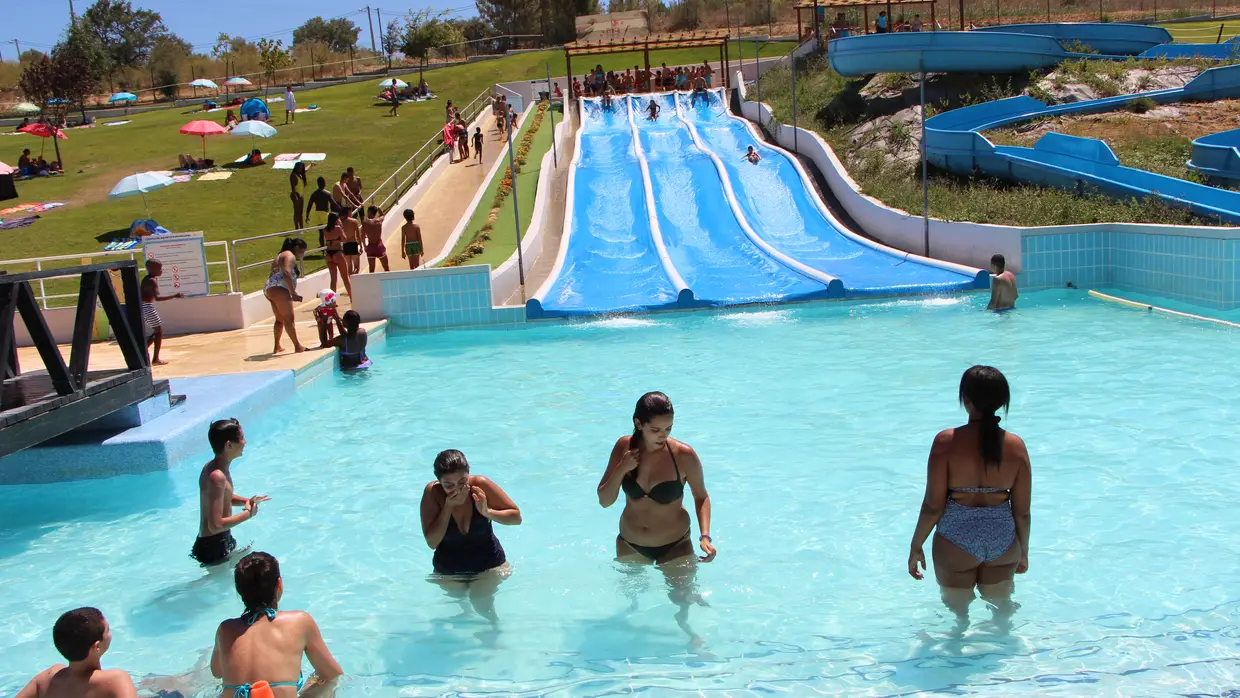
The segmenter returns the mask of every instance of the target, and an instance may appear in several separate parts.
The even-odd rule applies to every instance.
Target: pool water
[[[1220,694],[1240,685],[1237,483],[1239,379],[1234,367],[1236,331],[1109,306],[1074,291],[1028,293],[1015,313],[985,313],[985,295],[809,305],[737,312],[619,318],[509,332],[483,330],[394,336],[365,375],[327,377],[247,426],[249,446],[233,470],[239,494],[268,493],[274,498],[236,536],[280,557],[287,590],[282,606],[311,610],[350,679],[338,695],[600,695],[647,688],[658,694],[902,695],[919,692],[1106,696]],[[106,663],[141,676],[199,671],[194,686],[204,696],[217,691],[200,673],[218,621],[241,611],[228,574],[206,575],[187,558],[197,520],[195,479],[206,453],[169,472],[91,482],[0,489],[0,695],[10,695],[56,657],[49,630],[57,614],[77,605],[98,605],[111,620],[115,639]],[[1006,631],[978,600],[962,634],[940,603],[934,583],[909,579],[905,561],[924,486],[925,457],[935,432],[964,421],[955,396],[961,371],[975,363],[993,363],[1012,381],[1013,405],[1004,424],[1027,439],[1034,467],[1030,572],[1017,579],[1018,613]],[[668,392],[678,410],[674,434],[700,453],[714,508],[715,562],[700,566],[697,584],[710,606],[692,608],[688,622],[703,643],[691,648],[657,570],[624,571],[612,559],[620,505],[600,509],[594,492],[613,441],[627,431],[634,401],[651,388]],[[461,447],[478,473],[492,477],[522,506],[524,525],[497,529],[516,572],[497,592],[498,633],[427,579],[431,555],[421,536],[417,505],[436,452]]]

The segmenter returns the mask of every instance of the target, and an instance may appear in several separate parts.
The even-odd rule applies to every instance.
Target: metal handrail
[[[0,267],[12,265],[34,264],[38,272],[48,271],[43,267],[44,263],[71,260],[80,262],[83,258],[108,257],[126,257],[133,262],[136,258],[143,250],[139,247],[128,250],[113,250],[9,260],[0,260]],[[78,293],[60,294],[48,294],[45,285],[45,279],[38,279],[39,291],[36,297],[43,309],[50,309],[49,300],[64,298],[78,298]],[[224,265],[227,271],[232,269],[230,247],[225,241],[204,242],[204,247],[223,247],[225,255],[225,261],[206,262],[207,267]],[[230,273],[224,281],[212,281],[208,273],[208,287],[221,285],[229,287],[227,293],[232,293],[236,287]]]
[[[363,211],[377,200],[382,202],[377,206],[384,211],[407,190],[407,186],[414,182],[427,170],[427,165],[442,154],[437,142],[442,136],[438,132],[430,138],[367,195],[354,211]],[[238,245],[282,237],[299,237],[308,232],[317,231],[318,227],[312,227],[235,239],[228,242],[230,281],[233,288],[241,289],[240,272],[249,269],[268,264],[271,259],[243,265],[239,265]],[[467,121],[472,121],[489,102],[488,96],[491,91],[489,87],[481,92],[461,110]],[[390,183],[392,189],[381,199],[376,199]],[[325,249],[320,247],[307,252],[316,252]],[[402,175],[412,162],[414,166]]]

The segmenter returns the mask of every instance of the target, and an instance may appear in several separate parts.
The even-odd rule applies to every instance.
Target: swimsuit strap
[[[1007,493],[1011,491],[1006,488],[982,487],[963,487],[959,488],[949,488],[949,492],[980,493]]]
[[[274,621],[277,615],[277,611],[269,606],[261,609],[247,610],[241,617],[246,620],[247,626],[252,626],[261,617],[265,615],[269,621]]]
[[[672,450],[670,446],[670,441],[664,443],[668,451],[670,457],[673,463],[676,475],[676,482],[681,484],[681,476],[678,467],[677,463]]]

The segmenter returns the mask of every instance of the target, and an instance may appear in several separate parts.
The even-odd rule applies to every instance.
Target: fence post
[[[229,240],[227,246],[226,259],[229,263],[228,265],[230,280],[230,285],[235,289],[239,290],[240,288],[238,265],[238,259],[236,251],[236,241]]]

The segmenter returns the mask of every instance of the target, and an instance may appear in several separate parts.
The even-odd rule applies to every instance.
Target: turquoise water
[[[903,695],[918,692],[1111,696],[1219,694],[1239,685],[1236,482],[1236,331],[1115,308],[1072,291],[1029,293],[1014,314],[985,314],[983,295],[607,320],[510,332],[481,330],[393,337],[368,375],[324,378],[272,413],[246,423],[249,447],[233,469],[240,494],[270,493],[260,518],[237,529],[238,537],[281,558],[287,589],[283,607],[311,610],[350,679],[339,696],[486,695],[599,695],[648,688],[659,694]],[[0,488],[0,694],[10,695],[55,657],[49,629],[58,613],[76,605],[97,604],[112,621],[115,639],[105,663],[141,675],[186,673],[207,656],[218,621],[241,610],[227,575],[207,576],[186,558],[196,527],[195,475],[206,454],[165,473],[62,485]],[[904,564],[924,485],[925,454],[936,431],[964,420],[954,398],[960,372],[973,363],[994,363],[1010,377],[1014,399],[1007,425],[1028,441],[1033,463],[1032,553],[1015,595],[1022,606],[1006,634],[975,601],[972,626],[958,637],[932,583],[911,581]],[[712,498],[718,559],[699,568],[698,585],[711,606],[693,608],[688,621],[705,644],[692,651],[656,570],[626,574],[612,560],[619,508],[600,509],[594,490],[614,438],[626,432],[635,398],[650,389],[666,390],[677,404],[675,436],[696,447]],[[427,580],[431,554],[420,534],[417,503],[436,451],[456,446],[521,505],[526,523],[499,531],[516,573],[498,591],[499,634]]]

